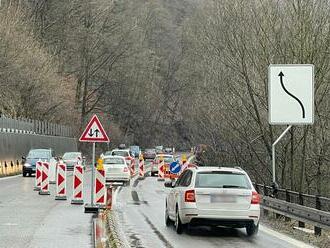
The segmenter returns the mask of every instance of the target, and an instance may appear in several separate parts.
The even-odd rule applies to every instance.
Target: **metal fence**
[[[285,189],[278,189],[275,198],[278,199],[297,204],[308,207],[330,212],[330,198],[323,197],[315,195],[310,195],[293,191]],[[261,184],[254,184],[255,187],[259,194],[266,196],[271,196],[272,194],[272,187]]]
[[[254,184],[255,188],[259,194],[263,195],[262,207],[265,209],[263,210],[272,211],[276,213],[299,221],[298,223],[299,227],[305,227],[305,222],[314,225],[314,231],[315,235],[321,235],[321,228],[330,230],[330,198],[323,197],[316,195],[310,195],[292,191],[285,189],[278,189],[274,195],[272,187],[261,184]]]
[[[10,118],[4,116],[0,116],[0,132],[13,133],[23,133],[32,134],[47,135],[56,136],[69,137],[73,137],[73,131],[71,127],[64,125],[56,124],[45,121],[36,120],[20,118],[16,119]]]

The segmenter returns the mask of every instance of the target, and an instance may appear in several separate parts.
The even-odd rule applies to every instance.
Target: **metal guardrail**
[[[325,211],[330,212],[330,198],[323,197],[316,195],[311,195],[293,191],[284,189],[278,189],[276,194],[274,198],[297,204],[316,209]],[[272,194],[272,187],[261,184],[254,184],[255,187],[259,194],[266,196],[271,196]]]
[[[309,223],[315,226],[326,229],[330,230],[330,213],[323,211],[303,206],[293,203],[287,202],[270,197],[264,196],[262,200],[262,207],[267,210],[272,211],[290,218],[303,222]]]
[[[294,219],[299,221],[299,227],[305,227],[305,223],[310,223],[308,224],[314,225],[314,231],[315,235],[321,235],[321,228],[325,229],[330,230],[330,214],[329,210],[330,206],[330,199],[325,197],[321,197],[316,195],[310,195],[292,191],[283,189],[278,189],[276,195],[272,196],[272,188],[268,186],[260,184],[254,184],[255,187],[259,194],[263,195],[262,200],[262,207],[266,212],[269,211],[282,215],[288,218]]]
[[[49,135],[54,136],[73,137],[73,132],[71,127],[64,125],[56,124],[45,121],[36,120],[20,118],[19,119],[9,118],[2,115],[0,118],[0,132],[13,133],[25,133],[32,134]]]

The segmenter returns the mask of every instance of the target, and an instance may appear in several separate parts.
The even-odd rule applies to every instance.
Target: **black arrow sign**
[[[95,133],[96,138],[97,138],[100,131],[97,129],[93,132],[91,128],[88,134],[90,137],[93,137]]]
[[[305,118],[305,110],[304,106],[300,100],[286,89],[284,85],[283,80],[284,75],[282,71],[281,71],[278,76],[280,77],[280,82],[282,87],[286,94],[287,94],[291,97],[295,99],[299,104],[302,110],[302,118]]]

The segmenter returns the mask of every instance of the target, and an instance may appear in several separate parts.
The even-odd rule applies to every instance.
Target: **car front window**
[[[49,158],[50,156],[50,151],[44,150],[31,150],[28,154],[27,158],[33,159],[44,158]]]
[[[63,155],[63,159],[75,159],[81,156],[81,154],[79,153],[66,153]]]

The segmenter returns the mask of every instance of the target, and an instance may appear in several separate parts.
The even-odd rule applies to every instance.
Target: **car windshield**
[[[251,189],[251,186],[249,181],[246,175],[242,173],[231,172],[217,171],[209,171],[207,172],[201,172],[197,173],[195,187],[198,188],[232,188]]]
[[[125,164],[125,163],[124,159],[120,158],[105,158],[104,160],[104,164]]]
[[[68,152],[70,153],[66,153],[63,155],[63,159],[67,159],[65,160],[72,159],[78,159],[76,158],[81,157],[81,153],[77,152]]]
[[[148,153],[155,153],[155,149],[146,149],[145,152]]]
[[[139,146],[131,146],[130,149],[132,151],[139,151]]]
[[[30,150],[28,154],[27,158],[33,159],[40,158],[49,158],[50,156],[50,151],[48,150]]]
[[[129,156],[129,152],[125,151],[121,151],[119,150],[117,151],[113,151],[112,150],[111,155],[116,156],[121,156],[125,157]]]

